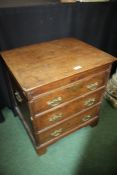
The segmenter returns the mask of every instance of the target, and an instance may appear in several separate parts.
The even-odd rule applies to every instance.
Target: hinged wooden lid
[[[73,75],[79,73],[89,70],[93,68],[99,67],[103,65],[108,64],[116,60],[110,55],[106,53],[83,42],[73,38],[63,38],[65,39],[60,39],[52,41],[44,42],[11,50],[2,52],[1,55],[4,60],[12,73],[24,91],[28,91],[33,89],[50,83],[56,81],[60,80]]]

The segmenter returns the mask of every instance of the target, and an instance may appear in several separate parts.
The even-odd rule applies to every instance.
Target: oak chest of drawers
[[[39,154],[43,154],[46,150],[47,146],[53,143],[63,137],[85,126],[90,125],[95,125],[99,118],[99,114],[100,106],[111,67],[111,65],[114,60],[112,56],[83,42],[73,38],[65,38],[56,40],[45,42],[11,50],[2,52],[1,54],[7,68],[10,79],[9,80],[12,97],[14,101],[14,106],[26,129],[34,144],[36,149]]]

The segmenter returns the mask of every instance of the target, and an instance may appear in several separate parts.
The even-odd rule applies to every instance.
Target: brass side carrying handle
[[[53,107],[59,105],[62,101],[62,97],[56,97],[58,98],[54,98],[54,99],[47,102],[47,104],[51,107]]]
[[[84,104],[84,105],[89,107],[90,106],[91,106],[95,103],[96,99],[95,98],[91,98],[87,100],[86,100]]]
[[[17,100],[17,101],[21,103],[23,100],[23,98],[21,97],[19,92],[18,91],[14,91],[16,92],[14,93]]]
[[[49,121],[52,122],[56,121],[62,118],[63,118],[63,114],[61,113],[57,114],[56,114],[49,118]]]
[[[82,119],[82,122],[85,122],[91,119],[93,117],[91,115],[86,115],[88,116],[84,116]]]
[[[88,89],[94,91],[92,90],[96,90],[99,83],[97,82],[87,85],[87,87]]]
[[[59,128],[61,129],[56,130],[49,135],[56,137],[60,135],[62,133],[63,129],[64,128]]]

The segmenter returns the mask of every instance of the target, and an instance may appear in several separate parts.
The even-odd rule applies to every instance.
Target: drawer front
[[[40,95],[39,98],[35,98],[30,102],[30,106],[33,114],[36,114],[41,112],[52,108],[61,104],[65,102],[73,99],[86,93],[91,92],[92,92],[105,84],[106,79],[107,75],[107,72],[102,72],[97,75],[94,75],[83,79],[74,83],[67,85],[69,86],[64,86],[64,87],[60,89],[60,87],[58,90],[52,91],[43,95]]]
[[[58,137],[60,137],[67,132],[75,128],[76,128],[82,124],[88,122],[86,121],[90,121],[93,118],[97,116],[98,116],[99,110],[99,106],[97,106],[80,114],[73,117],[65,122],[62,123],[58,125],[57,126],[43,132],[37,133],[37,137],[39,141],[41,144],[45,142],[49,141]]]
[[[58,107],[54,110],[49,110],[51,111],[44,114],[40,114],[39,116],[35,116],[33,120],[35,128],[35,130],[40,130],[44,128],[48,127],[55,124],[60,121],[65,119],[76,113],[81,112],[79,111],[84,110],[92,106],[101,101],[102,95],[104,91],[104,88],[98,91],[85,96],[82,96],[82,97],[75,100],[64,105],[62,105]]]

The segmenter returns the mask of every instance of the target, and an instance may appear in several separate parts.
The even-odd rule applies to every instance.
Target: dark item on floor
[[[0,112],[0,123],[4,122],[5,120],[5,119],[1,111]]]

